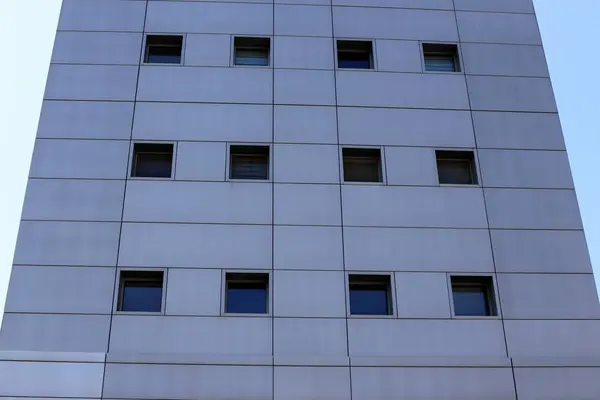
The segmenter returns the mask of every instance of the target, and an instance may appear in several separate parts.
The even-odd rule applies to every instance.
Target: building
[[[600,394],[600,311],[567,156],[531,0],[279,0],[275,1],[64,0],[36,142],[0,340],[0,398],[326,400],[599,400]]]

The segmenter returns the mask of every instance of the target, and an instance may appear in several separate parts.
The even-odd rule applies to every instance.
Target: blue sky
[[[4,150],[0,162],[0,171],[4,171],[0,201],[0,314],[3,309],[29,165],[60,6],[61,0],[1,0],[0,37],[4,38],[3,47],[5,57],[0,65],[0,132]],[[597,95],[600,91],[600,54],[594,47],[600,37],[597,27],[600,16],[600,0],[534,0],[559,110],[592,260],[596,274],[596,282],[600,285],[600,198],[598,156],[600,145],[600,129],[596,118],[600,113],[600,102]]]

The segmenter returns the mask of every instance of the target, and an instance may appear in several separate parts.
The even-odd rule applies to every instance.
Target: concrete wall
[[[137,399],[267,399],[388,400],[392,398],[488,400],[598,400],[600,366],[600,311],[563,139],[531,0],[285,0],[269,1],[65,0],[47,85],[0,339],[0,398],[29,397]],[[226,316],[222,307],[223,271],[269,271],[271,308],[267,316]],[[164,308],[153,316],[115,311],[118,272],[129,268],[165,271]],[[388,273],[393,284],[393,315],[379,318],[348,316],[348,272]],[[452,274],[491,276],[496,290],[498,317],[464,318],[453,314],[448,280]],[[164,141],[176,145],[172,179],[128,178],[133,141]],[[264,183],[228,180],[229,144],[257,143],[271,145],[271,179]],[[381,148],[384,177],[380,184],[343,183],[340,158],[342,146]],[[438,184],[435,149],[474,150],[479,185],[451,186]],[[140,63],[144,38],[147,33],[184,34],[183,64],[163,66]],[[335,68],[335,42],[337,38],[373,40],[374,70],[347,70]],[[271,67],[232,66],[232,36],[271,37]],[[457,43],[463,73],[425,73],[420,43]]]

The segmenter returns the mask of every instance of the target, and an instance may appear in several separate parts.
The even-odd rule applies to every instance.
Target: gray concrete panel
[[[344,234],[346,261],[346,268],[356,270],[373,270],[467,272],[494,272],[494,267],[490,242],[488,233],[484,230],[462,229],[452,229],[376,228],[362,228],[344,227]]]
[[[103,363],[64,363],[42,362],[23,362],[1,361],[0,366],[0,396],[46,396],[70,398],[100,398],[103,384],[104,367]]]
[[[271,269],[272,234],[270,226],[219,225],[199,224],[171,224],[125,223],[123,227],[120,246],[119,265],[126,266],[137,266],[160,267],[164,266],[183,267],[240,268],[257,269]]]
[[[419,398],[435,400],[447,399],[450,393],[458,398],[466,400],[516,400],[510,368],[354,368],[352,370],[352,387],[353,399],[360,400],[386,400],[399,396],[407,398]]]
[[[107,364],[103,396],[111,398],[132,398],[159,397],[165,399],[173,399],[224,398],[245,397],[249,399],[263,399],[272,397],[272,367],[252,366],[168,365],[116,364]]]
[[[69,267],[29,266],[25,267],[15,266],[12,271],[5,308],[5,312],[74,313],[107,314],[111,312],[113,295],[115,269],[110,268],[101,268],[87,267],[83,268]]]
[[[118,315],[113,318],[113,325],[111,331],[110,351],[117,353],[191,353],[221,355],[271,355],[272,337],[272,319],[268,318],[245,317],[214,318],[210,317],[196,318],[173,316],[148,316]]]
[[[0,349],[7,350],[74,352],[95,352],[102,353],[107,352],[110,320],[110,315],[71,315],[37,314],[4,314],[2,328],[0,335]]]
[[[22,221],[20,227],[15,252],[14,263],[28,265],[69,265],[92,266],[115,266],[117,255],[119,232],[119,224],[103,222],[60,222]]]

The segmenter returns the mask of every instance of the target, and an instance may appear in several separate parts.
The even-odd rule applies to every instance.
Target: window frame
[[[168,269],[164,268],[117,268],[116,275],[117,273],[117,279],[115,279],[114,293],[113,306],[114,314],[137,315],[165,315],[166,311],[166,291],[168,276]],[[124,285],[125,280],[138,280],[133,278],[126,278],[124,281],[122,276],[123,272],[156,273],[162,272],[161,304],[161,311],[125,311],[121,310]],[[150,279],[146,279],[142,278],[138,281],[153,281]]]
[[[447,279],[451,317],[453,319],[502,319],[502,313],[498,296],[497,280],[493,274],[475,273],[447,273]],[[455,310],[454,299],[454,293],[453,289],[452,278],[464,279],[466,284],[470,279],[475,284],[483,284],[485,285],[487,305],[491,315],[457,315]]]
[[[387,178],[384,146],[368,146],[346,145],[340,145],[339,148],[339,166],[341,174],[340,179],[341,184],[348,185],[387,185]],[[344,155],[343,157],[344,149],[371,150],[379,150],[380,160],[380,181],[345,181]]]
[[[464,68],[462,64],[461,49],[459,43],[455,42],[425,42],[421,41],[420,43],[421,65],[423,73],[434,74],[464,74]],[[424,47],[428,45],[444,47],[442,46],[454,46],[456,50],[454,54],[454,59],[455,71],[430,71],[426,69],[425,56],[426,52]],[[447,54],[449,53],[438,52],[435,54]]]
[[[370,319],[393,319],[398,318],[397,313],[398,306],[396,300],[396,293],[395,274],[392,272],[368,271],[347,271],[345,275],[346,282],[345,283],[346,300],[347,310],[347,318]],[[351,286],[350,277],[352,276],[380,276],[389,278],[389,289],[387,294],[388,310],[389,312],[391,308],[391,313],[387,314],[351,314]]]
[[[434,165],[436,173],[437,185],[441,187],[481,187],[481,174],[479,168],[478,161],[477,150],[473,148],[435,148],[433,151]],[[438,152],[442,152],[449,153],[453,152],[460,153],[472,153],[471,166],[471,176],[473,183],[468,184],[460,183],[442,183],[440,180],[440,170],[438,164]],[[461,160],[461,158],[455,158],[441,157],[442,160]]]
[[[268,143],[264,143],[252,142],[253,143],[227,142],[226,169],[226,181],[237,182],[247,182],[264,183],[273,181],[273,148],[272,144]],[[268,179],[249,179],[231,178],[231,168],[232,164],[231,149],[236,146],[243,147],[268,147],[268,160],[267,158],[268,166],[267,170],[268,172]]]
[[[143,47],[144,51],[142,55],[142,60],[141,64],[151,66],[181,66],[185,64],[185,58],[186,34],[182,33],[160,33],[146,32],[144,36],[144,40]],[[177,37],[181,37],[181,50],[180,59],[179,63],[164,63],[148,62],[148,54],[149,48],[148,39],[150,36],[154,36],[165,37],[170,36]]]
[[[130,149],[130,154],[128,164],[127,175],[126,179],[131,180],[162,180],[166,181],[171,180],[175,180],[176,170],[176,163],[177,151],[178,143],[173,141],[151,141],[135,140],[131,142]],[[171,165],[171,177],[143,177],[133,176],[134,166],[136,159],[135,144],[148,144],[150,145],[155,144],[162,145],[171,144],[173,147]]]
[[[376,56],[376,40],[372,39],[358,38],[347,38],[339,37],[334,39],[335,53],[335,59],[334,61],[336,70],[351,71],[365,71],[369,72],[377,71]],[[339,42],[361,42],[370,43],[371,47],[370,56],[370,68],[357,68],[339,67]],[[343,50],[343,51],[360,53],[360,50]]]
[[[233,67],[239,67],[244,68],[248,67],[253,68],[272,68],[273,62],[273,53],[272,49],[273,43],[273,37],[269,36],[265,36],[245,35],[241,36],[231,35],[231,43],[230,66]],[[257,39],[268,40],[269,44],[267,48],[268,52],[267,57],[267,65],[256,65],[236,64],[236,39]],[[258,46],[240,46],[246,48],[254,47],[255,48],[261,48]]]
[[[222,278],[220,313],[221,316],[234,317],[271,317],[273,308],[273,279],[272,270],[238,269],[224,269],[222,272]],[[266,303],[267,313],[243,313],[227,312],[228,281],[226,276],[229,274],[248,275],[259,274],[267,276],[267,287],[266,294],[267,298]]]

